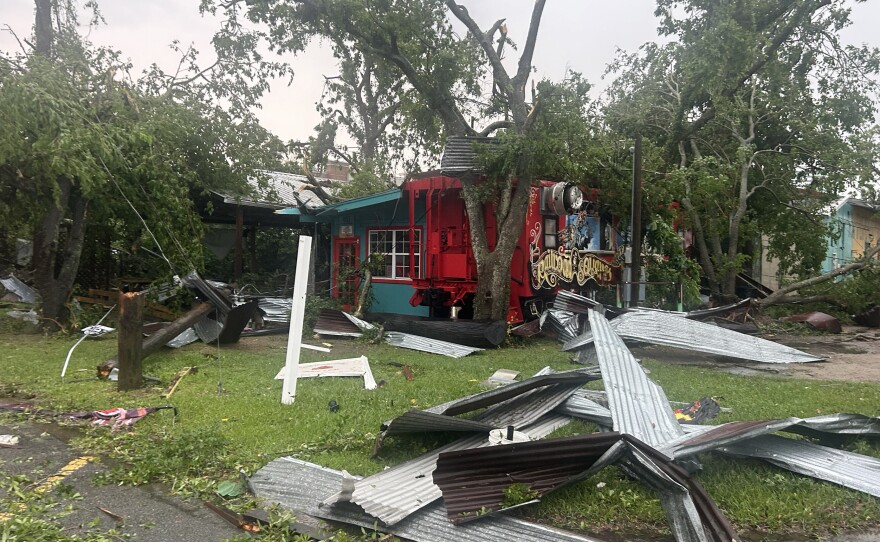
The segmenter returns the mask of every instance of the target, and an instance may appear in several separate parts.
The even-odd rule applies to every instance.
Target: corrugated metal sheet
[[[411,334],[393,331],[386,331],[384,335],[386,342],[390,345],[424,352],[437,354],[458,359],[483,350],[482,348],[471,347]]]
[[[292,298],[270,297],[262,297],[257,299],[259,308],[264,314],[263,321],[280,323],[289,322],[290,318],[292,302]]]
[[[38,295],[35,289],[28,286],[12,274],[5,278],[0,278],[0,282],[7,291],[16,295],[22,302],[32,304],[36,303],[38,299]]]
[[[653,446],[657,446],[675,439],[684,434],[673,413],[668,400],[662,389],[648,378],[643,369],[611,327],[607,319],[596,311],[592,311],[588,314],[595,339],[595,346],[613,420],[615,430],[633,436]]]
[[[661,502],[666,510],[676,541],[693,542],[708,540],[731,542],[738,539],[729,522],[697,482],[668,458],[632,437],[616,433],[606,433],[459,451],[441,454],[434,475],[435,483],[441,488],[450,521],[459,522],[484,517],[484,510],[498,510],[518,503],[505,502],[510,498],[505,492],[513,484],[523,484],[538,497],[562,486],[582,479],[612,463],[617,463],[629,473],[660,494]]]
[[[225,203],[239,204],[252,207],[277,208],[302,207],[309,209],[317,209],[324,206],[323,202],[311,189],[311,184],[307,176],[297,174],[260,170],[261,178],[251,177],[247,180],[253,193],[245,195],[234,194],[225,192],[214,192],[223,197]],[[327,179],[317,179],[320,181],[333,182]],[[333,192],[333,188],[325,188],[329,192]]]
[[[368,322],[354,316],[346,312],[342,311],[342,315],[357,326],[361,331],[371,330],[376,329],[374,325]]]
[[[192,271],[182,279],[184,285],[197,291],[199,295],[199,297],[211,303],[216,309],[221,322],[232,308],[232,302],[228,297],[205,280],[196,271]]]
[[[222,325],[216,320],[206,317],[193,324],[193,328],[201,341],[210,344],[216,342],[222,330]]]
[[[255,473],[250,481],[257,497],[276,503],[295,513],[300,512],[325,519],[359,526],[369,530],[374,528],[376,521],[357,507],[347,503],[334,506],[319,507],[318,503],[322,497],[338,489],[342,482],[344,473],[288,457],[274,460]],[[443,504],[438,502],[419,511],[390,527],[379,526],[380,530],[414,542],[497,542],[501,540],[512,542],[531,542],[539,540],[550,542],[599,542],[596,540],[510,517],[493,517],[466,525],[456,526],[449,522]]]
[[[486,435],[480,435],[459,440],[389,469],[355,482],[353,490],[349,495],[344,491],[334,495],[323,502],[330,504],[347,499],[359,505],[368,513],[382,520],[388,525],[392,525],[433,502],[441,496],[441,492],[433,482],[431,476],[436,466],[437,457],[441,453],[487,446],[489,441]],[[570,421],[569,417],[557,415],[547,415],[536,423],[517,429],[533,439],[542,438]]]
[[[587,314],[589,310],[604,310],[607,318],[613,318],[625,311],[606,306],[599,302],[573,292],[565,290],[560,290],[555,297],[553,304],[554,309],[583,314]]]
[[[413,410],[383,424],[383,437],[399,433],[426,432],[445,430],[459,431],[488,430],[501,426],[491,426],[487,420],[497,422],[500,416],[499,412],[520,412],[522,403],[505,403],[521,397],[530,397],[526,395],[537,389],[550,386],[560,386],[549,392],[551,396],[556,393],[564,394],[560,387],[570,387],[575,390],[585,383],[599,378],[598,370],[590,369],[580,369],[556,373],[547,367],[533,377],[498,388],[483,391],[467,397],[456,399],[428,408],[423,411]],[[485,418],[477,417],[460,424],[454,416],[493,406],[497,405],[500,410],[489,409],[484,414]],[[544,407],[553,402],[554,398],[538,397],[534,406],[524,416],[532,417],[536,411],[541,410],[541,415],[554,407],[542,410],[540,400],[547,399]],[[509,425],[510,415],[502,420],[504,426]],[[445,429],[439,429],[437,423],[442,423]],[[522,421],[514,420],[520,425],[527,425]],[[574,391],[568,391],[569,396]]]
[[[489,137],[449,136],[445,144],[441,159],[441,170],[443,174],[456,177],[469,172],[479,172],[481,170],[477,164],[477,154],[474,149],[475,145],[498,145],[498,139]]]
[[[342,311],[330,309],[322,309],[313,329],[315,333],[323,335],[339,336],[358,337],[362,336],[362,330],[353,322]]]
[[[865,415],[840,413],[818,416],[804,419],[794,417],[775,420],[758,420],[731,422],[711,427],[706,427],[689,434],[685,437],[669,444],[667,451],[677,457],[683,457],[710,450],[719,448],[725,445],[740,442],[779,431],[783,431],[817,437],[829,433],[851,435],[863,435],[880,436],[880,418],[864,416]]]
[[[621,338],[697,351],[715,355],[768,363],[788,363],[820,361],[823,359],[790,347],[697,321],[658,312],[639,311],[623,314],[612,321],[610,325]],[[588,332],[564,343],[563,350],[572,350],[583,346],[593,341],[592,333]]]
[[[800,474],[823,480],[875,496],[880,498],[880,459],[818,445],[808,442],[771,435],[767,435],[721,447],[718,451],[737,456],[759,458],[778,466]]]
[[[540,317],[540,323],[542,330],[548,328],[555,332],[561,341],[566,342],[573,340],[581,334],[578,322],[578,315],[572,312],[554,309],[544,310]]]

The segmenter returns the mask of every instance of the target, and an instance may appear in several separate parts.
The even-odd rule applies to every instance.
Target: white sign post
[[[295,400],[302,338],[303,319],[304,313],[310,262],[312,237],[300,235],[299,240],[295,279],[292,301],[290,324],[286,355],[285,372],[283,383],[281,400],[282,404],[293,404]]]

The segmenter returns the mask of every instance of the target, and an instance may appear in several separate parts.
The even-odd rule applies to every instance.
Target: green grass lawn
[[[115,337],[84,341],[74,353],[65,382],[60,379],[61,365],[76,336],[23,335],[0,332],[0,384],[7,397],[30,397],[42,408],[61,411],[174,404],[180,412],[175,420],[169,410],[152,414],[129,431],[112,433],[106,428],[89,429],[77,445],[103,454],[118,464],[103,481],[115,483],[167,482],[178,493],[204,496],[241,467],[250,473],[277,456],[290,455],[365,476],[429,450],[455,437],[448,435],[419,435],[388,438],[378,459],[370,458],[380,424],[412,408],[423,408],[482,390],[479,383],[499,368],[515,369],[527,376],[548,365],[558,370],[574,367],[555,341],[541,339],[457,359],[334,337],[332,354],[303,350],[303,362],[368,355],[375,379],[385,384],[377,390],[364,391],[362,378],[300,379],[295,405],[281,405],[281,382],[273,379],[284,363],[286,337],[243,338],[238,344],[219,347],[196,343],[177,351],[168,349],[145,360],[145,372],[161,379],[162,385],[125,393],[117,392],[115,383],[96,380],[94,367],[115,353]],[[697,476],[747,540],[761,540],[766,532],[818,537],[830,532],[880,527],[880,500],[796,475],[756,461],[733,460],[709,454],[703,457],[705,469]],[[880,410],[880,384],[840,383],[778,377],[735,376],[705,368],[643,360],[671,400],[689,401],[708,395],[722,398],[722,405],[734,409],[716,421],[815,415],[820,413],[849,412],[877,415]],[[530,518],[602,536],[666,533],[666,519],[654,495],[610,468],[595,477],[546,497],[542,503],[523,512]],[[184,377],[170,401],[159,396],[174,374],[185,366],[198,366],[198,373]],[[880,456],[880,446],[857,440],[847,446],[854,451]],[[566,435],[593,431],[590,424],[574,423],[558,432]],[[416,378],[409,382],[393,362],[409,364]],[[329,412],[327,405],[333,399],[341,406],[337,413]]]

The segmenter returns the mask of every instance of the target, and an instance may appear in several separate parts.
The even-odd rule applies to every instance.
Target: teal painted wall
[[[343,225],[351,225],[355,237],[359,238],[360,256],[361,262],[366,258],[368,249],[367,230],[374,228],[404,227],[409,225],[409,202],[404,192],[404,197],[396,201],[382,203],[342,213],[330,220],[333,243]],[[407,279],[393,282],[373,282],[373,299],[369,311],[424,316],[428,316],[428,307],[418,306],[414,307],[409,304],[409,299],[415,291]],[[415,200],[416,226],[422,227],[422,269],[424,269],[424,248],[425,242],[424,221],[425,211],[424,200]],[[331,246],[331,255],[335,248]]]

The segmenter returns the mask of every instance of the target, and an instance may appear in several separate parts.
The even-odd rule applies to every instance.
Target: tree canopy
[[[682,203],[685,225],[694,232],[695,255],[714,295],[732,296],[737,273],[750,264],[761,238],[767,239],[770,255],[778,258],[784,274],[814,274],[824,257],[829,225],[819,218],[825,208],[848,188],[874,181],[877,146],[874,114],[880,53],[867,47],[844,46],[838,32],[849,23],[849,12],[843,0],[748,0],[725,2],[702,0],[658,0],[656,12],[665,43],[648,43],[635,53],[620,55],[610,69],[617,76],[611,87],[605,115],[611,129],[622,134],[641,132],[662,163],[645,177],[647,194]]]
[[[76,3],[36,0],[35,47],[0,56],[0,116],[5,128],[0,135],[0,216],[15,220],[15,233],[34,236],[34,282],[41,295],[43,317],[60,325],[67,316],[66,306],[78,269],[85,233],[90,224],[111,227],[117,239],[132,245],[142,242],[167,261],[156,264],[184,270],[200,262],[201,230],[190,196],[204,189],[242,187],[254,168],[278,164],[283,148],[278,140],[259,127],[248,105],[265,89],[265,79],[276,67],[250,55],[246,34],[219,34],[215,41],[219,51],[242,51],[199,70],[192,50],[181,49],[181,70],[176,74],[166,74],[154,65],[142,79],[133,81],[119,51],[91,46],[77,32]]]

